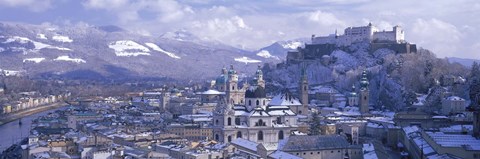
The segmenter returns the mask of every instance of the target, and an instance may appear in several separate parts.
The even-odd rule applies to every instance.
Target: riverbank
[[[13,121],[30,115],[53,109],[61,107],[68,105],[67,104],[63,102],[58,102],[60,103],[55,103],[37,107],[25,110],[24,110],[10,114],[7,115],[0,118],[0,125],[2,125]]]

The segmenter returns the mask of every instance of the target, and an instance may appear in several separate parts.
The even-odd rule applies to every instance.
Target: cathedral
[[[265,91],[265,83],[260,66],[256,72],[255,77],[251,85],[245,83],[241,89],[238,85],[238,76],[236,71],[230,66],[230,70],[222,69],[222,73],[216,80],[215,87],[220,91],[224,91],[225,93],[213,113],[214,140],[221,142],[230,142],[237,138],[241,138],[260,143],[275,143],[289,136],[294,131],[298,129],[297,119],[300,114],[306,115],[309,109],[302,102],[307,101],[308,99],[308,94],[304,95],[307,99],[300,100],[292,95],[289,91],[284,91],[271,99],[268,98]],[[308,84],[305,77],[304,81],[300,83],[301,89],[305,88],[304,94],[308,89]]]

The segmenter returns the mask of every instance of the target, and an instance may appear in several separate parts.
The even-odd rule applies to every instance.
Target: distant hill
[[[473,62],[477,61],[475,62],[480,63],[480,60],[476,59],[466,59],[464,58],[450,57],[445,58],[451,63],[459,63],[465,66],[470,68],[473,64]]]

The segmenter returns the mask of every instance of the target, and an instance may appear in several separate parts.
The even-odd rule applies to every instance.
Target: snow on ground
[[[58,35],[56,35],[51,38],[55,41],[62,42],[66,42],[70,43],[74,41],[69,37],[67,36]]]
[[[378,159],[378,157],[375,151],[374,145],[370,143],[368,144],[363,144],[364,159]]]
[[[108,47],[115,50],[115,54],[118,56],[133,56],[146,55],[150,55],[150,50],[146,47],[135,42],[130,40],[120,40],[122,41],[117,41],[110,43]]]
[[[46,59],[44,58],[27,58],[22,61],[24,62],[30,62],[39,63],[43,61],[44,60]]]
[[[169,52],[168,52],[164,50],[157,45],[153,43],[145,43],[145,45],[146,45],[152,49],[159,52],[163,53],[169,56],[170,57],[177,59],[179,59],[181,58],[173,53]]]
[[[0,69],[0,72],[6,76],[17,76],[21,74],[23,72],[19,71],[11,70]]]
[[[302,46],[302,43],[300,42],[287,42],[283,44],[282,43],[282,47],[286,49],[296,49],[301,46]]]
[[[53,60],[56,61],[66,61],[78,63],[86,63],[86,61],[82,59],[78,58],[72,58],[68,56],[59,56],[55,59]]]
[[[262,62],[262,61],[249,58],[244,56],[245,57],[234,58],[234,60],[238,62],[242,62],[246,64],[251,63],[258,63]]]
[[[20,42],[19,43],[25,44],[29,42],[32,42],[36,48],[32,50],[35,51],[36,51],[47,48],[50,49],[55,49],[63,51],[72,51],[71,49],[67,48],[60,47],[54,46],[53,46],[39,42],[35,41],[25,37],[15,36],[11,36],[13,37],[9,37],[5,42],[2,43]]]
[[[265,50],[262,50],[255,55],[265,58],[277,58],[279,57],[273,56],[271,55],[269,51]]]
[[[13,37],[9,37],[6,41],[2,42],[5,43],[18,42],[24,44],[29,42],[30,41],[31,41],[29,38],[17,36],[11,36]]]
[[[48,40],[48,39],[45,34],[39,34],[41,33],[37,34],[36,38],[39,39],[43,39]]]

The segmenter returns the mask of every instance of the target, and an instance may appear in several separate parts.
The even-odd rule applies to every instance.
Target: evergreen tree
[[[480,65],[476,62],[474,62],[472,66],[472,68],[470,76],[470,80],[469,95],[471,102],[471,106],[477,107],[480,106]]]
[[[472,66],[472,67],[471,71],[470,76],[473,82],[473,79],[480,79],[480,65],[476,62],[474,62]]]
[[[312,118],[309,122],[309,135],[318,135],[320,134],[321,120],[318,113],[317,112],[313,112],[312,114]]]

